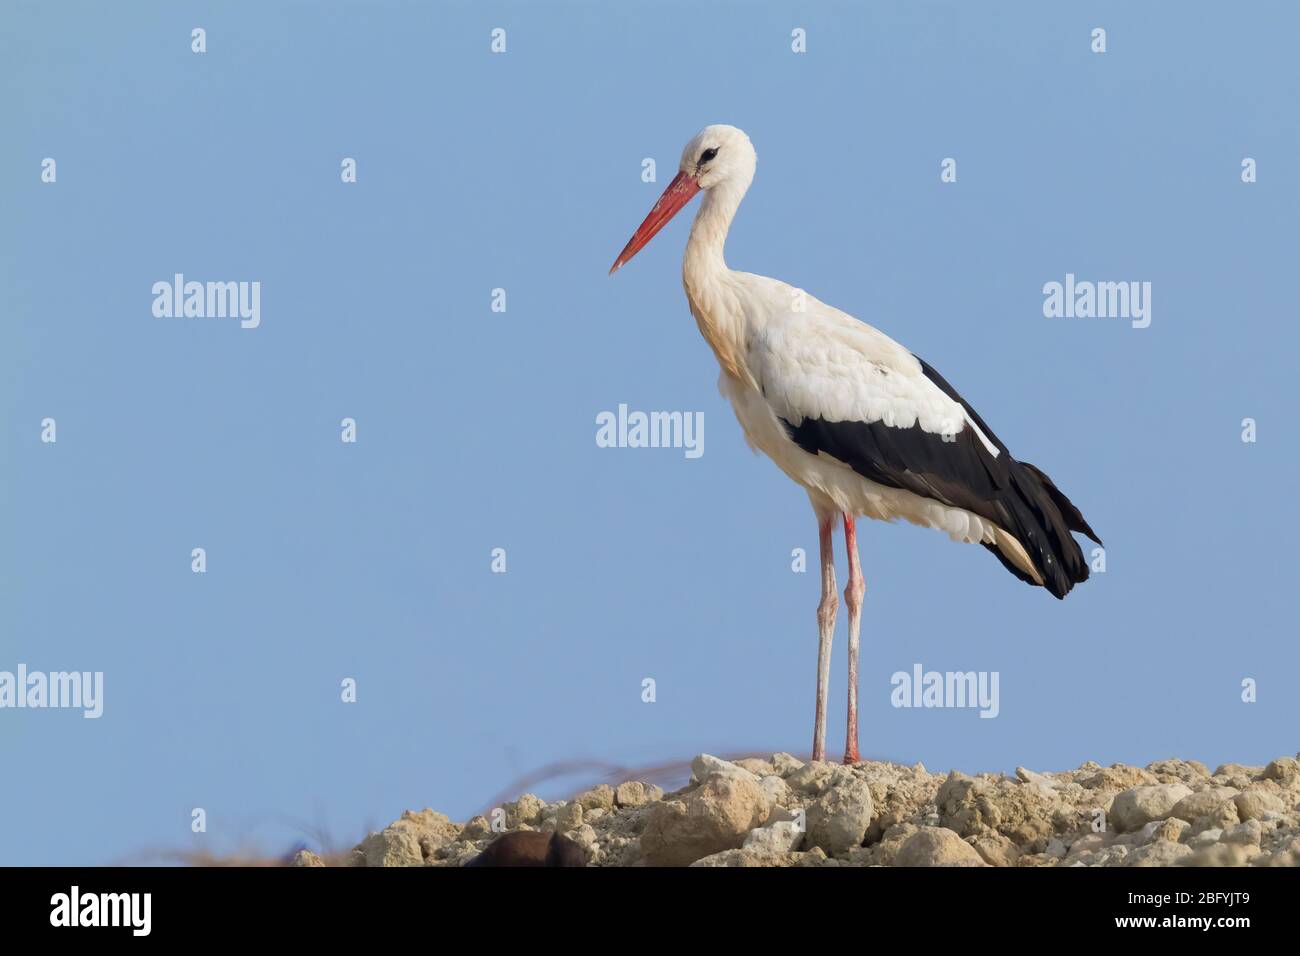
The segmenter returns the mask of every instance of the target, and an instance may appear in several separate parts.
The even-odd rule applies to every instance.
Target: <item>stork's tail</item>
[[[1049,477],[1034,465],[1025,462],[1011,461],[1011,492],[1005,501],[1012,520],[1006,530],[1014,537],[1034,565],[1038,580],[1023,569],[996,544],[985,544],[1014,575],[1028,583],[1042,586],[1060,600],[1075,586],[1089,578],[1089,565],[1071,532],[1082,533],[1098,544],[1102,543],[1077,508],[1054,484]]]

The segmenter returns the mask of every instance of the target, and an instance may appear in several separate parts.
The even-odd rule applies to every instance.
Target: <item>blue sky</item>
[[[816,528],[802,491],[746,448],[680,290],[685,214],[613,279],[606,269],[669,179],[683,143],[708,122],[744,127],[758,149],[758,173],[727,244],[731,267],[779,277],[884,330],[940,369],[1019,457],[1047,470],[1107,542],[1107,569],[1061,602],[1017,582],[985,551],[918,528],[864,522],[863,755],[971,771],[1184,758],[1261,763],[1297,748],[1296,552],[1295,257],[1299,7],[1278,1],[1231,12],[1210,4],[141,3],[14,3],[0,11],[0,311],[0,603],[0,669],[104,671],[104,714],[0,709],[0,863],[109,863],[152,850],[284,850],[319,825],[345,845],[409,807],[431,806],[465,819],[521,773],[561,758],[647,763],[713,752],[809,749],[816,654]],[[889,676],[914,665],[1000,673],[1000,714],[891,708]],[[180,271],[196,280],[261,282],[261,324],[154,317],[150,287]],[[596,447],[596,415],[619,406],[704,413],[706,453]],[[1152,323],[1044,318],[1042,286],[1065,278],[1152,282]],[[829,743],[843,742],[844,614],[832,675]],[[814,555],[808,574],[791,572],[792,548]],[[358,183],[340,182],[342,158],[358,160]],[[507,30],[507,53],[489,52],[492,28]],[[339,441],[342,418],[358,421],[358,442]],[[944,157],[957,159],[958,182],[939,182]],[[1107,29],[1107,53],[1090,52],[1092,28]],[[43,418],[57,419],[57,444],[40,442]],[[207,573],[191,573],[192,548],[207,549]],[[491,549],[506,548],[507,573],[491,573]],[[207,53],[191,53],[192,28],[207,30]],[[207,834],[190,833],[194,807],[207,811]],[[1257,160],[1258,182],[1241,182],[1242,158]],[[357,680],[357,703],[340,702],[344,677]],[[790,51],[793,28],[807,30],[807,53]],[[41,182],[43,158],[57,160],[57,183]],[[1258,421],[1258,441],[1241,442],[1244,417]],[[1258,680],[1258,702],[1240,701],[1246,677]],[[640,180],[645,157],[657,160],[658,182]],[[507,311],[491,311],[492,289],[507,290]]]

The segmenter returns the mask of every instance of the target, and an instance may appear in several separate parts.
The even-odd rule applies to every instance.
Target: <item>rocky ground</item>
[[[1018,767],[1014,777],[997,774],[931,774],[922,765],[806,763],[780,752],[767,759],[747,758],[731,762],[705,754],[693,760],[690,783],[673,793],[639,781],[597,786],[570,800],[548,803],[528,793],[494,811],[498,825],[481,815],[461,825],[432,810],[411,812],[329,862],[366,866],[461,866],[472,860],[505,831],[554,831],[577,843],[590,866],[1300,866],[1300,761],[1287,755],[1262,767],[1228,764],[1211,771],[1198,761],[1162,760],[1144,767],[1087,763],[1075,770],[1044,774]],[[303,850],[293,859],[294,865],[325,865],[318,855]]]

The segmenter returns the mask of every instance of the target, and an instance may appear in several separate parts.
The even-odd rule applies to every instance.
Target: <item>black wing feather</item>
[[[962,407],[1000,454],[993,456],[970,427],[948,436],[925,431],[918,423],[909,428],[890,427],[880,422],[836,422],[806,418],[797,425],[782,419],[790,438],[811,454],[823,453],[845,463],[869,480],[963,509],[994,522],[1017,539],[1029,555],[1049,591],[1059,598],[1088,577],[1089,568],[1071,531],[1079,531],[1098,541],[1078,510],[1037,467],[1015,460],[974,410],[930,365],[918,359],[927,378]],[[1032,578],[1012,565],[995,546],[985,545],[1019,578],[1033,584]]]

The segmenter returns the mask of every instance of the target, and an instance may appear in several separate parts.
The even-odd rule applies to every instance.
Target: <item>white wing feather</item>
[[[889,427],[910,428],[918,423],[928,433],[955,434],[968,423],[964,409],[926,377],[917,358],[881,332],[810,298],[807,311],[774,314],[750,342],[749,365],[763,394],[779,416],[798,426],[806,417],[834,422],[851,421],[880,422]]]

